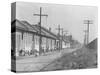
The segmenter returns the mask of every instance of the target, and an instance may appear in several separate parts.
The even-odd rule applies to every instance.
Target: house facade
[[[42,49],[41,51],[42,53],[55,50],[58,48],[58,43],[57,45],[58,39],[55,34],[54,34],[48,30],[43,27],[41,27],[41,34],[39,34],[39,25],[32,25],[25,21],[20,21],[16,19],[16,20],[13,21],[11,27],[12,27],[11,34],[12,39],[11,40],[11,45],[12,43],[11,48],[13,49],[11,49],[14,53],[13,55],[17,56],[21,56],[24,55],[22,56],[29,55],[34,55],[35,52],[38,52],[36,53],[40,52],[39,47],[39,39],[41,35],[42,43],[41,45]]]

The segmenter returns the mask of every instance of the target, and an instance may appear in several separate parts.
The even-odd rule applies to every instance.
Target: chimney
[[[51,32],[51,27],[49,27],[49,31]]]

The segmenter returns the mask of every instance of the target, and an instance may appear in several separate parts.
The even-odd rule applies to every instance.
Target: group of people
[[[32,55],[37,56],[45,53],[48,52],[52,51],[57,50],[57,48],[53,49],[45,48],[47,49],[41,48],[40,52],[39,50],[38,52],[36,49],[28,51],[29,50],[21,50],[18,52],[19,56],[28,56]]]

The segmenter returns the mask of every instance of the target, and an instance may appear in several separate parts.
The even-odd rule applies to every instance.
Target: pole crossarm
[[[93,21],[91,20],[84,20],[84,24],[93,24]]]
[[[48,17],[48,15],[44,14],[39,15],[41,14],[34,14],[34,16],[44,16]]]

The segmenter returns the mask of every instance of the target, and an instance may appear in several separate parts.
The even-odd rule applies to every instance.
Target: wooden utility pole
[[[87,41],[86,44],[90,43],[89,42],[89,25],[94,23],[91,21],[93,20],[84,20],[84,24],[87,24],[87,29],[86,33],[87,31],[86,40]]]
[[[61,27],[62,33],[62,42],[61,40],[62,44],[62,47],[60,48],[63,48],[63,42],[64,40],[63,41],[64,37],[64,32],[66,32],[67,35],[67,31],[64,31],[63,27],[62,29]]]
[[[58,30],[58,34],[59,40],[59,51],[61,48],[61,38],[60,33],[61,29],[59,24],[57,29],[56,27],[56,30]]]
[[[84,45],[88,44],[87,43],[87,30],[84,30],[85,33],[84,38]]]
[[[68,31],[64,31],[63,27],[62,29],[61,27],[62,33],[62,39],[63,41],[64,32],[66,32],[66,35]]]
[[[39,16],[40,18],[39,27],[40,29],[39,34],[40,32],[39,44],[39,52],[40,54],[42,49],[41,46],[42,42],[41,31],[41,17],[44,16],[48,17],[48,15],[46,14],[42,14],[42,7],[40,7],[40,14],[34,14],[34,16]]]
[[[61,28],[62,32],[62,39],[63,37],[63,32],[64,32],[63,28]]]
[[[63,47],[63,32],[64,32],[63,28],[61,28],[62,32],[62,36],[61,45],[61,50]]]

